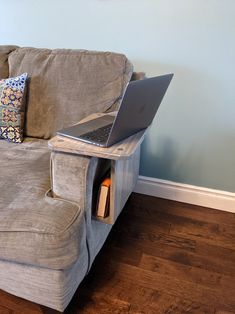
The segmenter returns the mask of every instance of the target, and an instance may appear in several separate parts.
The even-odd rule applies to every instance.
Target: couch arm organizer
[[[86,182],[86,186],[92,186],[96,183],[94,174],[91,181],[86,177],[86,173],[82,173],[78,168],[83,169],[88,165],[87,157],[97,158],[102,159],[103,163],[110,161],[111,184],[110,199],[110,211],[108,216],[104,218],[95,217],[94,210],[89,213],[90,218],[96,219],[104,223],[113,225],[118,216],[125,204],[136,183],[139,171],[140,145],[144,138],[145,131],[141,131],[126,139],[108,148],[104,148],[71,139],[65,137],[57,136],[53,138],[49,141],[49,146],[52,150],[51,159],[51,169],[52,191],[54,196],[69,199],[85,206],[84,200],[81,201],[85,194],[85,201],[92,197],[83,187],[81,198],[81,183],[78,181]],[[81,123],[105,114],[94,114],[81,121]],[[99,172],[95,174],[99,176]]]
[[[140,132],[123,141],[105,149],[100,148],[77,141],[55,136],[57,130],[70,126],[85,118],[90,119],[94,113],[109,114],[118,109],[126,85],[130,79],[143,79],[144,73],[133,73],[133,66],[124,54],[71,49],[45,49],[10,46],[0,46],[0,126],[2,131],[9,127],[8,137],[0,138],[1,171],[0,186],[0,289],[15,295],[60,311],[64,310],[69,303],[79,285],[89,270],[95,257],[100,250],[134,186],[138,175],[140,145],[144,136],[144,132]],[[100,170],[104,165],[110,168],[111,178],[110,212],[107,218],[94,217],[95,189]],[[24,107],[20,108],[18,114],[25,118],[25,123],[20,123],[23,142],[17,144],[11,141],[15,131],[11,123],[15,117],[13,107],[25,98]],[[24,73],[28,77],[26,94],[22,98],[20,92],[22,88],[17,80]],[[10,104],[9,94],[12,83],[18,83],[19,90]],[[7,89],[3,96],[3,88]]]

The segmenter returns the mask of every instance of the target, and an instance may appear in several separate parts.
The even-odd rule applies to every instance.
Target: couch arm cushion
[[[81,208],[86,208],[86,203],[89,198],[91,198],[91,195],[87,195],[87,191],[86,187],[93,184],[90,182],[86,182],[90,180],[88,179],[89,168],[95,168],[97,164],[98,160],[96,157],[78,156],[80,155],[60,152],[52,151],[51,156],[51,178],[52,196],[58,198],[64,199],[78,203]]]

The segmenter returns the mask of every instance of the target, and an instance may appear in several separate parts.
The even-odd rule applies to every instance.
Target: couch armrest
[[[84,210],[87,223],[91,222],[92,213],[95,209],[97,200],[96,201],[96,196],[100,182],[100,173],[103,167],[109,167],[111,176],[110,213],[108,217],[102,218],[94,217],[94,218],[107,224],[113,224],[122,210],[130,194],[134,188],[138,177],[139,169],[140,147],[139,145],[128,159],[110,160],[111,159],[83,156],[64,152],[52,151],[51,156],[51,193],[52,197],[65,199],[73,202],[79,205],[82,210]]]
[[[75,154],[66,153],[57,151],[52,151],[51,156],[51,184],[52,196],[55,197],[65,199],[77,203],[81,208],[85,209],[87,206],[87,201],[91,196],[92,190],[88,187],[92,186],[98,162],[98,158],[94,157],[82,156]]]
[[[92,207],[93,185],[95,188],[95,179],[99,174],[99,169],[103,167],[102,163],[109,163],[111,175],[110,213],[107,218],[95,218],[109,224],[113,224],[124,206],[130,194],[133,190],[138,176],[139,169],[140,145],[144,138],[145,130],[144,130],[108,148],[104,148],[61,136],[56,136],[49,141],[49,146],[52,150],[51,157],[51,170],[52,192],[52,196],[63,198],[78,203],[80,207],[85,209],[88,220],[92,217]],[[87,120],[94,118],[94,114],[85,119]]]

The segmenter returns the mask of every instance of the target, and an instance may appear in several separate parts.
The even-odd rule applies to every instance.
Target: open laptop
[[[108,147],[130,136],[139,131],[147,128],[152,122],[169,85],[173,76],[173,74],[164,75],[130,82],[127,86],[121,102],[121,104],[116,116],[105,115],[83,123],[75,125],[57,132],[58,135],[66,136],[75,139],[103,147]]]

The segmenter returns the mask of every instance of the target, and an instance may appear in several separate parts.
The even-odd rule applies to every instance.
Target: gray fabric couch
[[[132,74],[132,65],[124,55],[110,52],[94,52],[82,50],[56,50],[29,48],[21,48],[13,46],[0,46],[0,79],[15,76],[27,72],[30,78],[28,86],[26,105],[26,119],[24,133],[25,138],[23,144],[14,144],[0,139],[0,171],[1,175],[0,184],[0,288],[13,294],[52,308],[63,311],[68,304],[81,281],[89,270],[96,255],[99,251],[112,227],[91,218],[92,187],[99,159],[94,157],[75,156],[66,154],[66,167],[76,170],[76,181],[58,178],[65,195],[73,196],[61,198],[52,197],[50,177],[50,151],[47,143],[57,130],[75,123],[92,113],[111,111],[117,109],[124,89]],[[65,164],[62,152],[58,156],[58,163]],[[74,189],[76,183],[75,194],[71,193]]]

